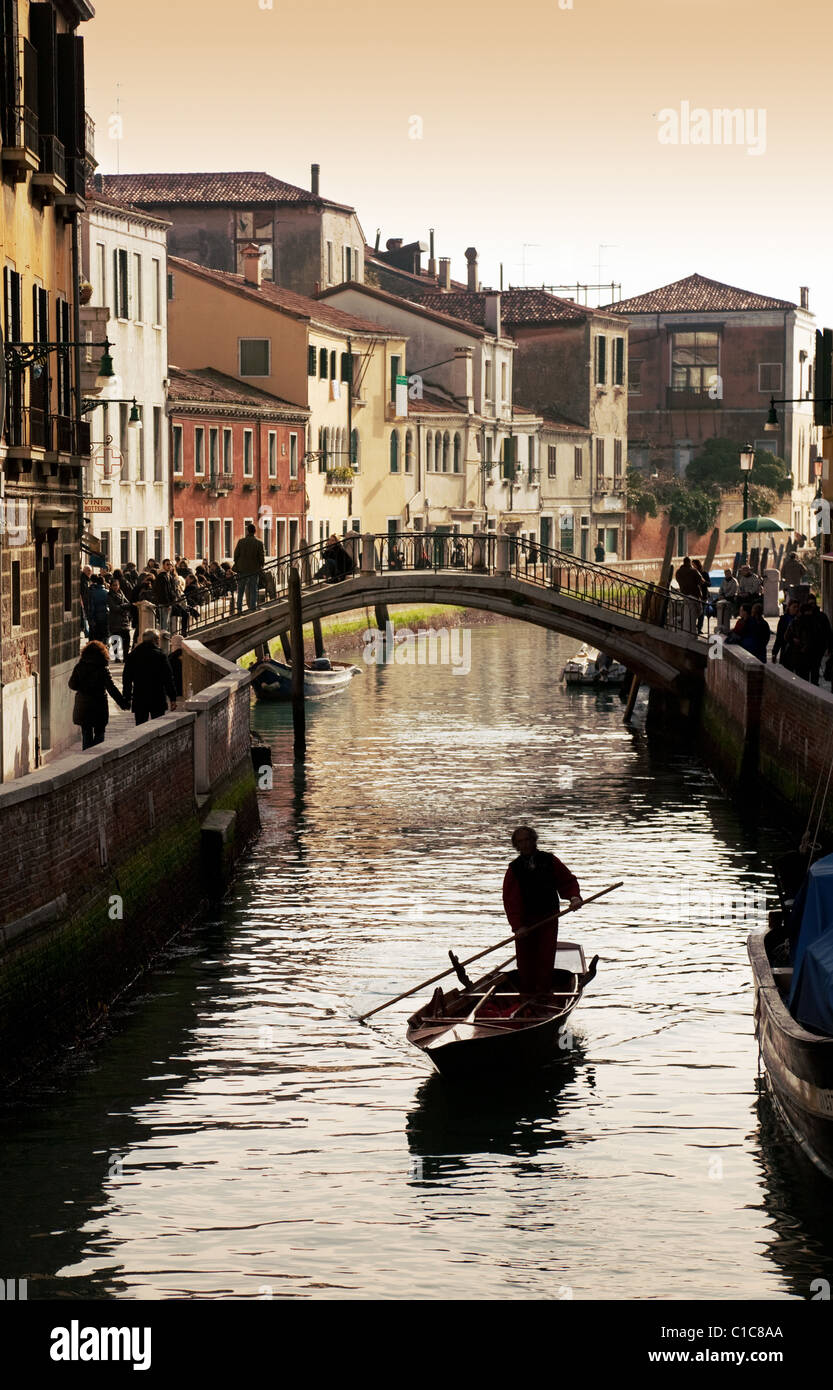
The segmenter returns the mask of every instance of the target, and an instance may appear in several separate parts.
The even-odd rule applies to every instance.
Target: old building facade
[[[22,775],[73,741],[72,698],[66,682],[77,655],[81,628],[78,579],[82,502],[82,466],[89,453],[89,430],[82,416],[83,392],[77,281],[80,264],[79,219],[92,157],[92,128],[85,114],[83,41],[78,26],[94,14],[86,0],[54,0],[54,4],[11,0],[0,9],[2,60],[0,99],[0,162],[2,169],[0,236],[3,265],[3,332],[5,356],[0,474],[2,481],[0,540],[0,693],[2,780]]]

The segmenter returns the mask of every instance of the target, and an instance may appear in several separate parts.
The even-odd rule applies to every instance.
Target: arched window
[[[398,473],[400,470],[400,444],[399,433],[396,429],[391,432],[390,445],[390,469],[391,473]]]
[[[451,444],[449,432],[445,431],[443,437],[442,466],[442,470],[445,474],[449,471],[450,463],[450,448]]]
[[[462,442],[460,433],[456,432],[454,436],[453,445],[453,473],[461,473],[461,468]]]
[[[404,470],[406,474],[412,474],[414,470],[413,431],[408,429],[405,435],[405,449]]]
[[[351,436],[351,457],[350,461],[355,471],[359,471],[360,459],[359,436],[357,429],[353,429]]]
[[[433,471],[434,462],[433,451],[433,433],[429,430],[426,435],[426,471]]]

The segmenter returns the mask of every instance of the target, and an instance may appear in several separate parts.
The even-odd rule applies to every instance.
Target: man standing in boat
[[[537,928],[515,944],[520,993],[533,994],[550,990],[558,935],[559,898],[569,898],[571,907],[580,907],[582,903],[579,884],[568,868],[552,854],[537,849],[537,833],[527,825],[514,829],[512,843],[519,856],[508,866],[503,885],[503,898],[506,915],[515,934],[533,927]]]

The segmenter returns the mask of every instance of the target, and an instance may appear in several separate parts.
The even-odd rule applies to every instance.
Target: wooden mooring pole
[[[300,574],[293,567],[289,574],[288,595],[290,619],[290,639],[292,654],[292,704],[294,739],[294,754],[296,759],[303,759],[306,751],[306,737],[304,691],[304,644]]]
[[[279,634],[279,638],[284,658],[287,663],[291,663],[291,647],[288,633],[284,631]]]
[[[388,625],[390,621],[388,608],[386,603],[382,602],[377,602],[374,606],[374,612],[377,628],[381,633],[386,634]]]
[[[313,618],[312,622],[315,656],[319,658],[325,655],[324,643],[320,619]]]

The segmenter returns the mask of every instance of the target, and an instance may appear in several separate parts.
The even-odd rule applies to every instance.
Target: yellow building
[[[387,517],[401,514],[408,485],[404,458],[399,473],[389,471],[390,437],[395,424],[395,379],[405,369],[405,339],[360,318],[262,279],[259,254],[256,249],[244,258],[244,275],[210,269],[170,256],[170,296],[168,308],[169,357],[185,371],[211,367],[311,411],[305,452],[306,536],[310,543],[351,530],[386,529]]]
[[[89,428],[82,418],[84,382],[78,311],[79,220],[92,159],[91,125],[85,115],[83,39],[76,34],[79,24],[94,14],[86,0],[54,0],[50,3],[9,0],[0,10],[0,39],[3,51],[0,97],[0,155],[2,194],[3,332],[6,362],[0,448],[2,507],[0,530],[2,733],[0,775],[4,781],[25,774],[49,756],[66,748],[75,738],[67,679],[80,650],[81,616],[79,597],[79,544],[83,511],[82,462],[89,453]]]

